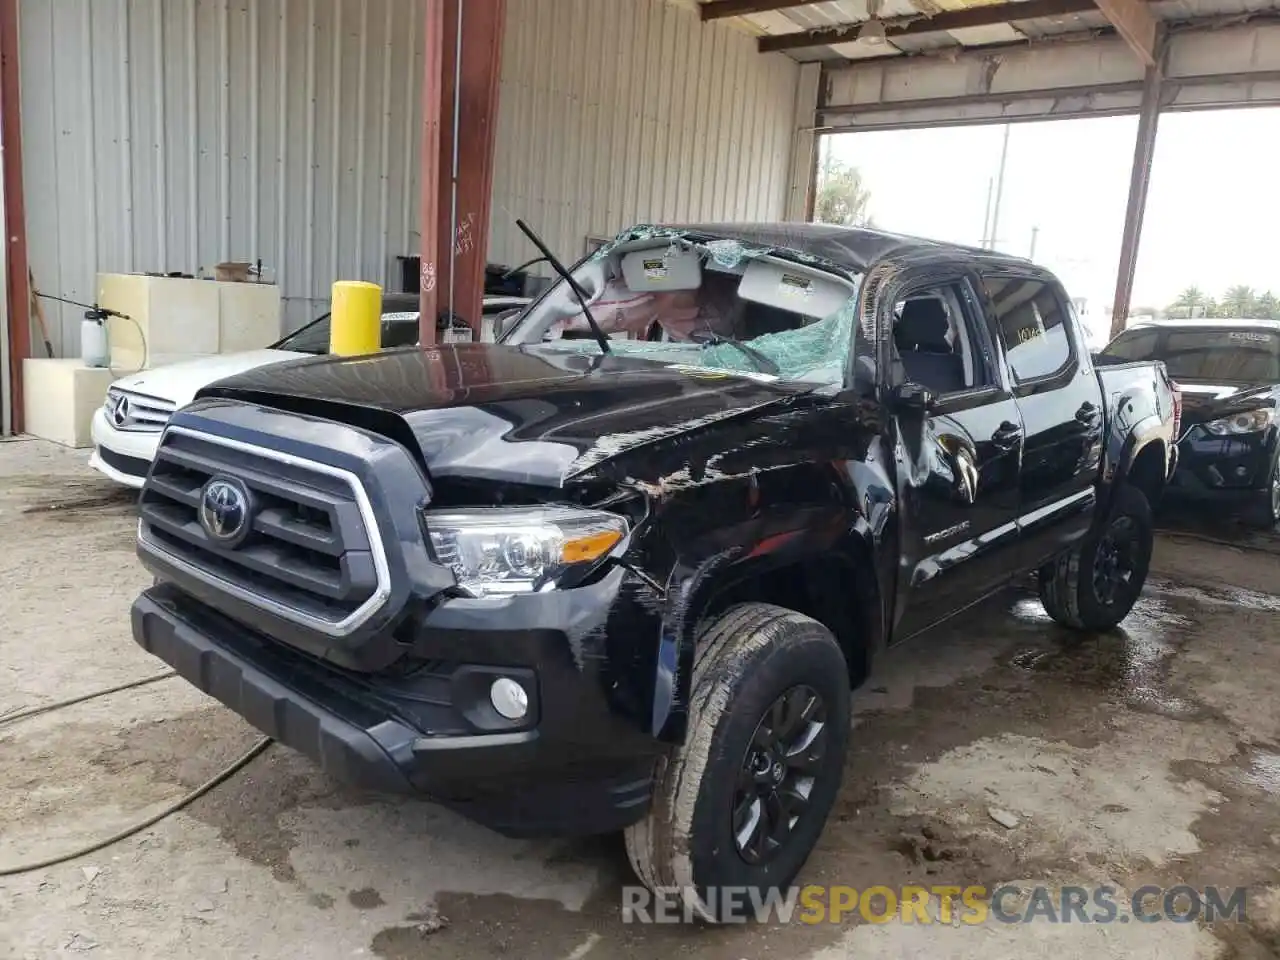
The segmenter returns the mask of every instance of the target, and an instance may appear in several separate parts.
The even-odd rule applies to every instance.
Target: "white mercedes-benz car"
[[[89,464],[112,481],[137,489],[143,485],[165,424],[175,411],[191,401],[198,390],[213,382],[254,368],[298,358],[306,354],[323,354],[329,351],[330,326],[328,313],[269,347],[260,350],[208,357],[145,370],[116,380],[109,389],[103,406],[96,411],[92,421],[93,450]],[[418,342],[418,296],[414,294],[388,294],[383,297],[382,348],[414,345]],[[529,298],[508,296],[485,296],[483,303],[484,321],[494,323],[522,310],[529,302]]]

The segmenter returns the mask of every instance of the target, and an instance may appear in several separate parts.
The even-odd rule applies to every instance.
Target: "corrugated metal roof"
[[[941,13],[1002,4],[1005,0],[878,0],[831,0],[732,18],[741,28],[763,36],[781,36],[810,30],[846,26],[850,29],[838,41],[790,49],[785,53],[797,61],[837,62],[944,50],[952,46],[957,50],[1079,33],[1109,28],[1110,24],[1101,12],[1095,11],[1034,18],[963,29],[892,36],[886,39],[862,39],[857,35],[862,25],[873,19],[918,16],[928,17]],[[1159,20],[1176,21],[1233,16],[1280,10],[1280,0],[1154,0],[1149,7]],[[1027,0],[1007,0],[1015,3]]]

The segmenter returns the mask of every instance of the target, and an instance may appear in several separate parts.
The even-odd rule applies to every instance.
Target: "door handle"
[[[1099,408],[1091,402],[1086,402],[1075,412],[1075,420],[1080,423],[1089,426],[1095,426],[1100,416]]]
[[[997,429],[991,437],[992,443],[1001,450],[1010,450],[1022,439],[1023,432],[1021,427],[1006,420]]]

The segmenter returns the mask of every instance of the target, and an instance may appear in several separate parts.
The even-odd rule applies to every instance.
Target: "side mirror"
[[[911,381],[907,381],[896,386],[892,389],[891,396],[892,405],[895,411],[927,414],[933,409],[936,401],[935,395],[922,385]]]

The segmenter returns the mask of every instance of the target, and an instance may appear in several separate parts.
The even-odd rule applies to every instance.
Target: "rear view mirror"
[[[912,381],[907,381],[892,388],[891,401],[895,411],[908,412],[923,414],[930,412],[934,407],[936,400],[935,395],[925,387]]]

